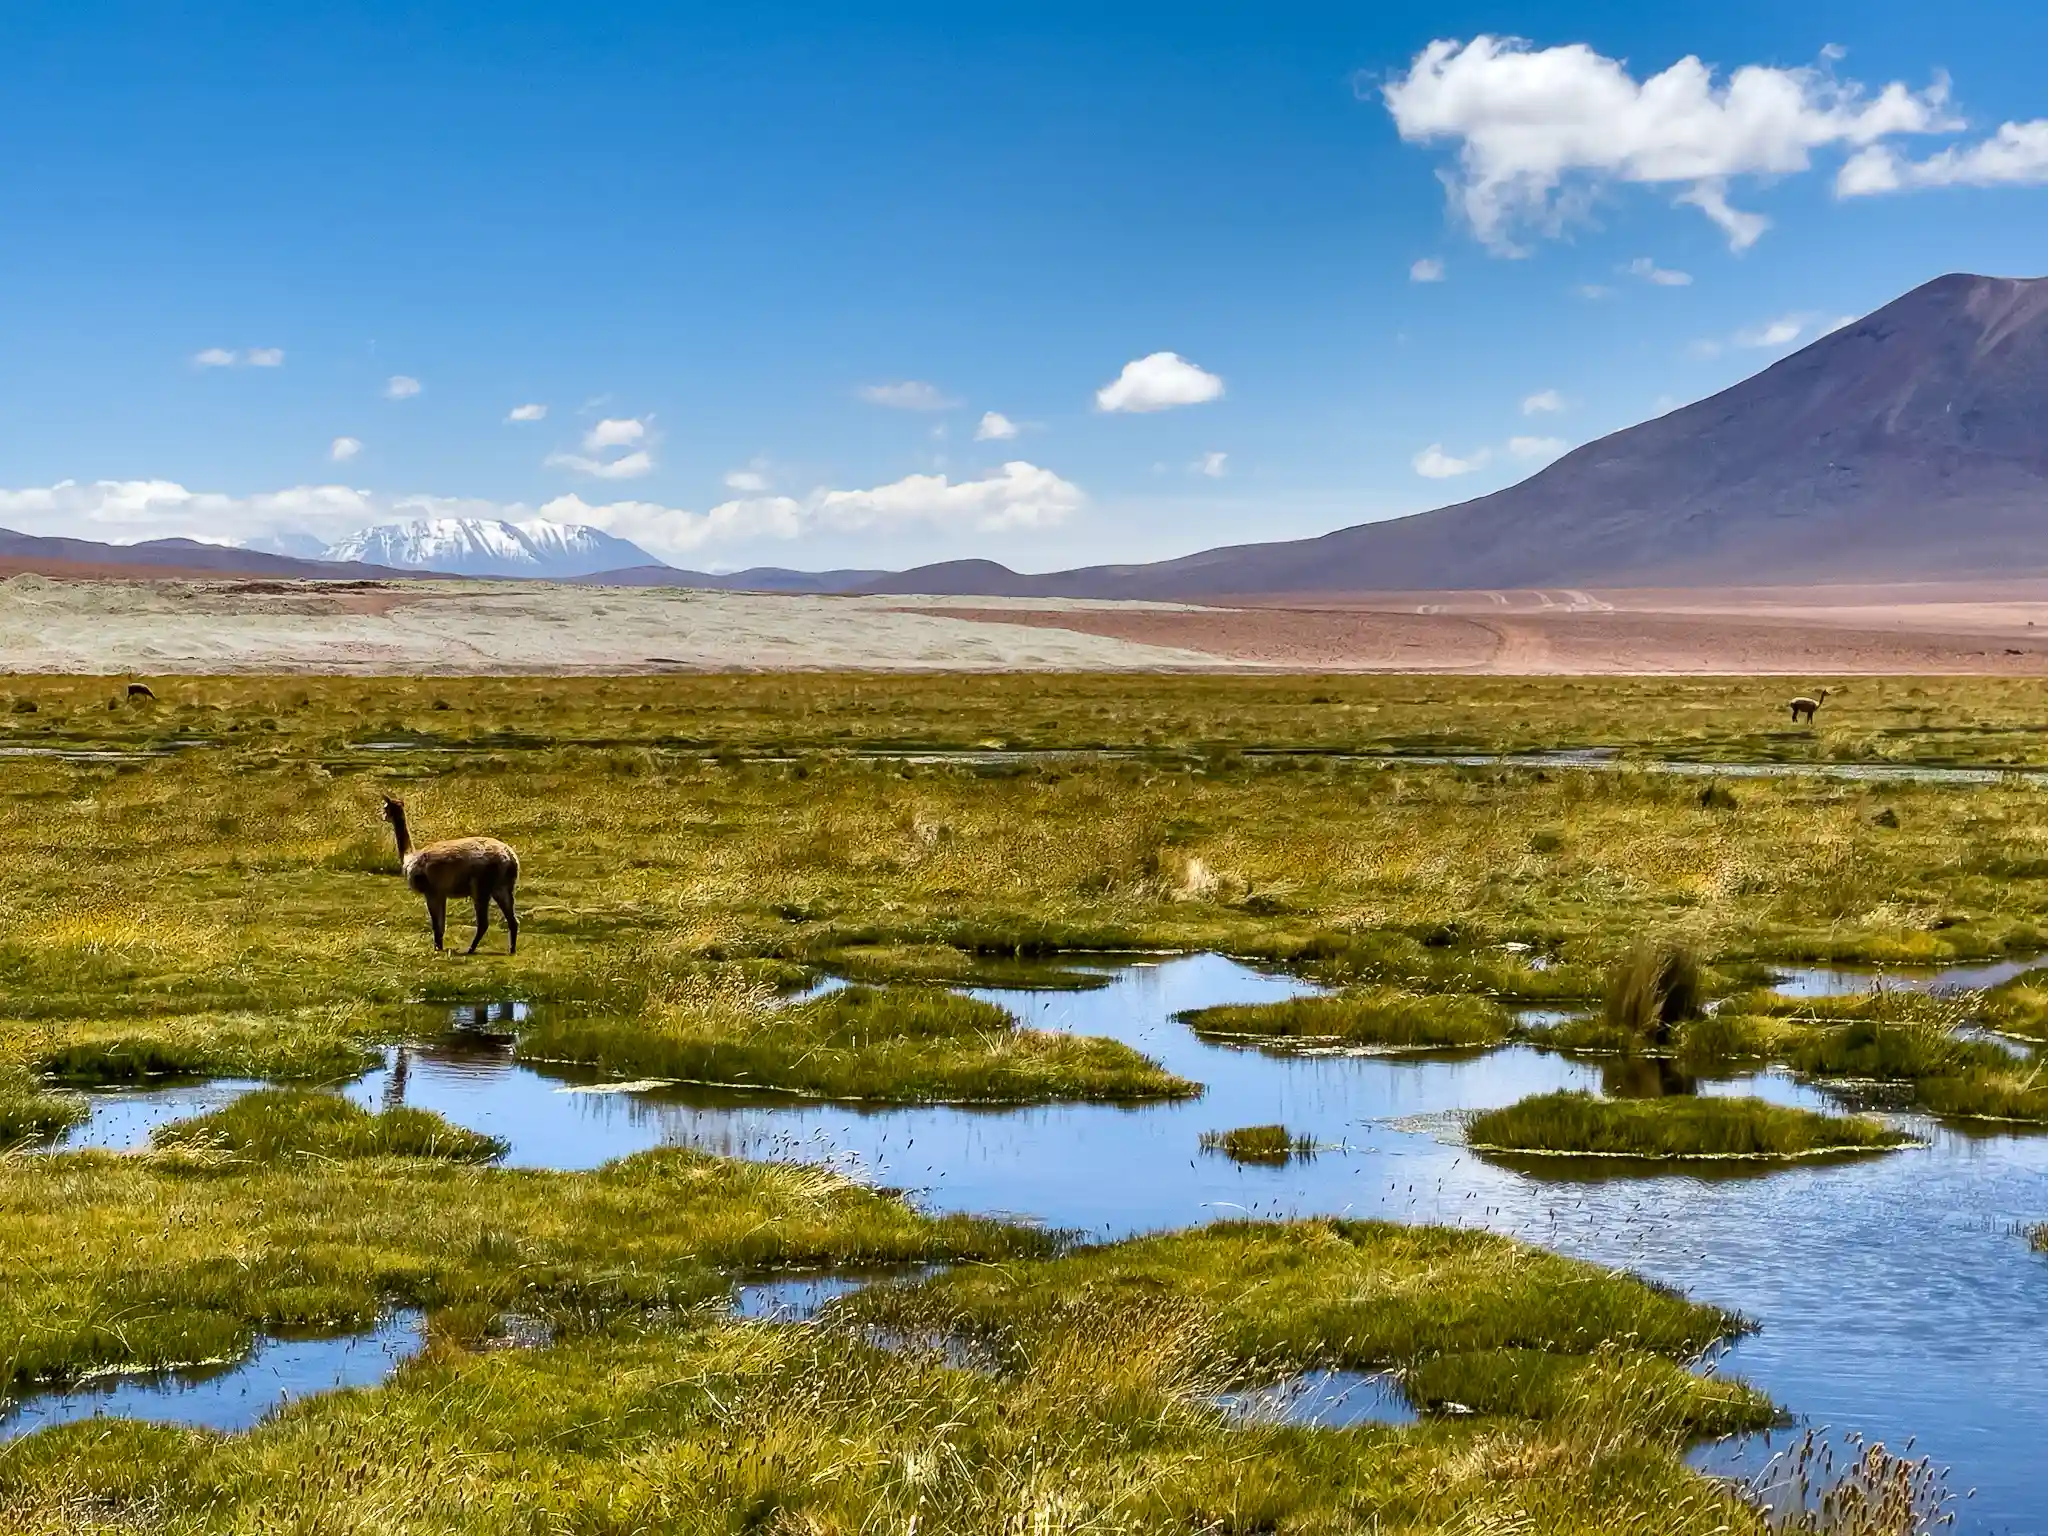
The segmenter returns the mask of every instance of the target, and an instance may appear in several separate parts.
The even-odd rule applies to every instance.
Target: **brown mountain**
[[[869,591],[1138,597],[1576,586],[1681,586],[1956,578],[2048,572],[2048,281],[1949,275],[1932,281],[1717,395],[1580,447],[1517,486],[1459,505],[1303,540],[1222,548],[1167,562],[1024,576],[974,561],[924,568],[869,583]]]
[[[434,573],[357,563],[311,560],[177,538],[119,545],[84,539],[29,535],[0,527],[0,575],[31,571],[57,575],[130,576],[143,579],[176,576],[240,576],[307,580],[420,578]]]

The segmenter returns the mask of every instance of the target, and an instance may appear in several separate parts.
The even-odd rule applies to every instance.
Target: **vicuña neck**
[[[401,808],[395,812],[392,819],[399,857],[403,861],[410,852],[411,844],[404,812]]]

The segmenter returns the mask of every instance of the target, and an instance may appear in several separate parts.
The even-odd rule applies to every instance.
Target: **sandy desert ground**
[[[1612,592],[1410,593],[1193,605],[984,598],[818,597],[483,582],[296,583],[240,580],[73,580],[26,573],[0,583],[0,668],[8,671],[176,673],[280,672],[500,674],[863,667],[884,670],[1380,670],[1539,674],[1741,673],[1811,675],[1974,673],[2048,674],[2048,580],[1965,585]]]

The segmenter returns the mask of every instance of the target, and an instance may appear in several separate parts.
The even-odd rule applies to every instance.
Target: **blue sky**
[[[596,521],[683,565],[894,566],[974,554],[1033,570],[1300,534],[1458,501],[1519,479],[1556,451],[1726,386],[1835,323],[1951,269],[2035,276],[2048,231],[2048,7],[2002,4],[1074,5],[115,5],[21,1],[0,11],[0,414],[0,525],[94,537],[333,538],[363,523],[450,512]]]

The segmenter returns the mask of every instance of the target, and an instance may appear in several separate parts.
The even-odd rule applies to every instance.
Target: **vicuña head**
[[[486,932],[490,907],[494,901],[503,915],[509,938],[509,952],[516,953],[519,928],[513,895],[520,867],[515,852],[500,840],[484,837],[458,838],[413,849],[403,800],[385,795],[381,812],[394,830],[403,875],[408,885],[426,899],[436,950],[443,949],[447,899],[469,895],[475,905],[476,931],[467,953],[474,953]]]

